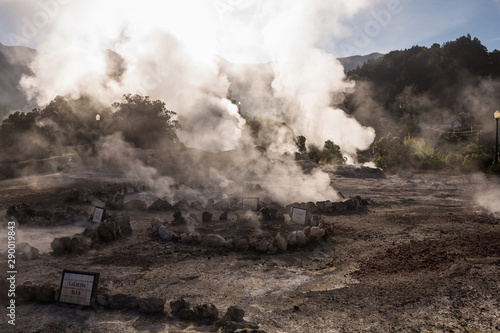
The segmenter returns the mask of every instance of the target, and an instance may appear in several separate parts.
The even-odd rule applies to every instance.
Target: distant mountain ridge
[[[6,46],[0,43],[0,104],[4,105],[12,110],[30,110],[30,104],[22,91],[19,87],[19,83],[23,75],[30,74],[29,64],[33,61],[37,53],[37,50],[22,46]]]
[[[384,56],[384,54],[378,53],[375,52],[368,55],[363,56],[359,55],[347,57],[339,58],[338,59],[344,67],[344,70],[346,73],[352,70],[355,70],[359,65],[360,69],[364,64],[370,60],[374,60]]]

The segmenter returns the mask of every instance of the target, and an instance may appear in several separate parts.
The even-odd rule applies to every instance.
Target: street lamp
[[[498,122],[500,118],[500,111],[497,110],[494,114],[494,117],[496,121],[496,138],[495,153],[495,157],[493,163],[493,165],[497,165],[498,163]]]

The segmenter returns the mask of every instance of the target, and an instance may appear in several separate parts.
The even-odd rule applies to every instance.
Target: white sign
[[[58,302],[67,304],[85,306],[90,306],[95,296],[97,289],[97,285],[99,277],[99,273],[87,273],[65,270],[64,270],[62,276]]]
[[[307,221],[308,210],[306,209],[295,207],[293,207],[292,210],[292,216],[291,218],[292,222],[305,225]]]
[[[93,216],[92,222],[97,223],[101,223],[102,220],[104,216],[104,213],[105,209],[100,207],[95,207],[94,213]]]
[[[242,200],[242,209],[245,210],[251,210],[256,211],[258,210],[259,202],[259,198],[251,197],[243,197]]]

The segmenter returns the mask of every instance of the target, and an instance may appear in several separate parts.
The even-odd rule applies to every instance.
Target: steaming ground
[[[102,248],[80,255],[55,257],[45,252],[40,259],[18,263],[18,284],[28,281],[59,284],[62,269],[101,272],[100,285],[107,288],[114,294],[129,293],[139,297],[163,297],[170,301],[182,297],[193,303],[214,303],[223,314],[229,306],[236,305],[245,310],[245,319],[256,323],[267,332],[327,332],[466,331],[497,332],[500,328],[500,245],[500,223],[474,197],[484,189],[498,187],[500,179],[481,176],[433,175],[417,175],[407,180],[394,175],[383,179],[345,177],[330,171],[329,175],[334,186],[347,197],[358,195],[371,200],[367,213],[324,216],[329,231],[328,238],[317,246],[276,255],[260,255],[253,252],[218,250],[151,239],[150,227],[151,215],[137,211],[131,211],[133,235]],[[210,328],[171,320],[166,316],[147,316],[128,311],[86,310],[39,304],[26,304],[17,307],[17,332],[51,332],[57,327],[58,332],[208,332]],[[0,185],[0,210],[6,209],[9,205],[23,202],[39,208],[58,210],[66,208],[64,199],[72,188],[96,188],[122,179],[120,174],[87,168],[33,178],[2,181]],[[28,235],[36,230],[19,225],[19,232]],[[46,229],[39,239],[52,237],[54,229]],[[172,219],[169,214],[160,214],[161,218]],[[80,209],[92,209],[84,204]]]

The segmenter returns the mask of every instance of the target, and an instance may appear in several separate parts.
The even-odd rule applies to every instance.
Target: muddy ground
[[[422,174],[407,178],[388,176],[384,179],[346,177],[331,172],[332,185],[347,197],[358,195],[369,201],[368,209],[354,213],[322,216],[328,228],[328,237],[317,245],[273,255],[261,254],[255,252],[207,248],[154,239],[151,234],[151,220],[157,215],[135,211],[130,212],[133,235],[106,246],[77,255],[54,256],[50,252],[50,243],[55,236],[64,233],[70,235],[83,229],[79,225],[60,228],[17,225],[17,235],[42,251],[42,258],[17,263],[17,285],[27,281],[59,284],[63,269],[100,273],[100,286],[108,288],[113,294],[130,294],[140,297],[158,297],[167,299],[165,315],[145,315],[132,310],[87,309],[63,307],[56,304],[18,304],[16,308],[16,327],[8,326],[4,307],[1,318],[1,331],[32,332],[214,332],[214,327],[169,318],[169,301],[183,298],[192,303],[214,303],[222,315],[229,306],[238,306],[245,310],[245,318],[267,332],[500,332],[500,221],[481,209],[473,199],[485,186],[500,185],[498,178],[481,175],[448,175]],[[64,200],[74,187],[96,188],[119,179],[86,168],[67,172],[1,181],[0,186],[0,215],[5,226],[5,210],[12,204],[26,203],[40,209],[63,210],[69,205]],[[2,226],[2,252],[6,250],[5,239],[7,231]],[[7,271],[7,261],[2,258],[2,277]],[[81,205],[75,208],[91,211],[93,207]],[[163,218],[170,221],[171,215],[163,214]]]

